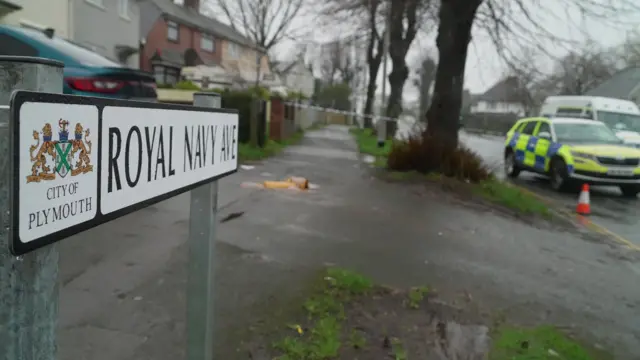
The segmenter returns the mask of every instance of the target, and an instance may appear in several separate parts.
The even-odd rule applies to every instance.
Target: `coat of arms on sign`
[[[89,129],[83,129],[82,123],[76,123],[74,130],[73,137],[69,137],[69,121],[60,118],[58,125],[58,139],[54,141],[53,134],[53,126],[49,123],[45,124],[41,132],[33,131],[33,139],[36,140],[36,144],[30,146],[30,159],[32,163],[32,174],[27,176],[27,183],[53,180],[57,177],[65,178],[69,175],[76,176],[93,171],[93,166],[89,155],[91,155],[92,143],[89,138],[90,133]]]

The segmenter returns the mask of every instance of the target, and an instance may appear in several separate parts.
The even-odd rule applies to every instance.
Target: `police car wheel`
[[[520,169],[517,165],[517,164],[515,160],[515,156],[513,152],[509,151],[505,156],[504,162],[504,166],[505,174],[509,177],[514,178],[518,176],[521,170]]]
[[[620,186],[620,188],[623,194],[623,196],[628,197],[634,198],[637,197],[638,193],[640,193],[640,186],[634,185],[623,185],[625,186]]]
[[[557,158],[552,160],[549,173],[551,186],[554,190],[558,191],[562,191],[566,189],[568,185],[568,176],[566,164],[563,160]]]

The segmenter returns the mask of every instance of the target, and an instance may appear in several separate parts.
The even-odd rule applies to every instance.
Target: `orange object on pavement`
[[[296,186],[290,182],[286,181],[264,181],[263,185],[264,185],[265,188],[270,189],[286,189],[295,188]]]
[[[307,190],[309,187],[309,183],[308,179],[301,177],[290,177],[287,181],[291,183],[295,184],[295,186],[302,190]]]
[[[590,202],[589,185],[587,184],[583,184],[580,194],[577,206],[576,212],[581,215],[586,215],[590,214]]]

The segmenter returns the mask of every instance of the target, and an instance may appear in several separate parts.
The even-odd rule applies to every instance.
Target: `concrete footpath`
[[[308,133],[301,144],[287,149],[282,155],[223,180],[220,186],[221,219],[230,214],[242,215],[220,224],[218,231],[216,359],[249,359],[242,343],[253,337],[249,329],[255,322],[268,321],[274,310],[286,306],[313,272],[329,263],[358,270],[384,284],[401,287],[426,284],[436,287],[442,298],[523,323],[551,322],[568,327],[597,344],[615,349],[619,359],[635,359],[640,352],[640,323],[636,320],[640,305],[640,291],[635,264],[638,256],[579,234],[540,229],[458,201],[440,191],[417,185],[389,184],[373,178],[358,159],[356,148],[346,128],[332,127]],[[185,335],[186,238],[188,227],[188,198],[186,194],[61,242],[60,358],[72,360],[159,359],[184,359]],[[240,187],[241,183],[282,178],[290,175],[305,176],[320,188],[306,193],[283,190],[263,190]]]

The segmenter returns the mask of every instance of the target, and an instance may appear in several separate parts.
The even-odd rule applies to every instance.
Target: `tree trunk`
[[[376,74],[373,76],[370,74],[367,86],[367,90],[366,99],[363,111],[364,119],[364,128],[368,128],[372,129],[373,127],[372,111],[373,103],[375,98],[375,94],[377,86],[376,84],[377,72],[377,67],[376,70]],[[370,67],[370,72],[371,74],[371,64]]]
[[[443,140],[448,147],[455,148],[458,143],[459,122],[464,81],[464,74],[469,43],[471,39],[471,31],[476,12],[482,0],[442,0],[439,13],[439,20],[438,33],[436,41],[439,52],[439,57],[434,88],[434,92],[431,105],[427,113],[427,134]]]
[[[426,115],[430,101],[429,93],[435,72],[436,65],[434,61],[430,58],[423,60],[421,67],[419,87],[420,95],[419,102],[419,115],[418,117],[419,121],[426,123]]]
[[[364,119],[364,128],[368,128],[373,129],[373,117],[372,119],[374,100],[375,102],[375,93],[378,85],[376,85],[378,72],[380,67],[382,58],[383,43],[380,39],[376,40],[374,38],[369,45],[367,63],[368,61],[369,77],[367,87],[367,95],[363,111]]]
[[[403,110],[402,105],[402,98],[404,85],[409,75],[409,70],[403,58],[401,59],[392,59],[393,65],[392,71],[389,75],[390,94],[389,95],[386,112],[386,116],[396,120],[400,116]],[[394,138],[397,128],[397,121],[387,121],[386,133],[388,138]],[[401,63],[401,66],[396,65]]]

